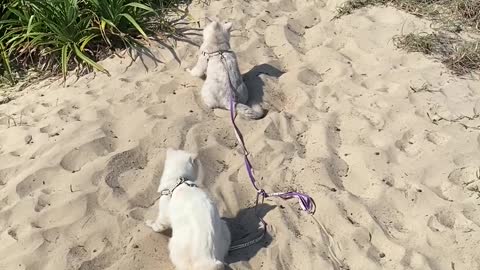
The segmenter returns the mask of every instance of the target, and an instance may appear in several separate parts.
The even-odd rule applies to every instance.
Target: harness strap
[[[161,196],[172,196],[175,189],[179,187],[180,185],[185,184],[190,187],[198,187],[196,184],[189,180],[184,177],[180,177],[178,180],[176,185],[171,189],[164,189],[160,192]]]
[[[203,54],[201,55],[207,56],[207,63],[209,59],[210,58],[215,56],[219,56],[223,57],[223,54],[226,53],[233,53],[233,51],[229,50],[217,50],[219,51],[211,52],[204,52],[206,51],[200,52]]]

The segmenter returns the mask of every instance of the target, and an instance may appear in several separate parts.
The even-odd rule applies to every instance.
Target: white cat
[[[248,96],[248,90],[242,79],[239,69],[235,53],[231,50],[230,43],[230,31],[232,27],[232,23],[220,23],[214,20],[203,29],[203,43],[200,47],[200,52],[196,66],[189,70],[190,74],[197,77],[202,77],[206,72],[206,79],[202,88],[201,95],[206,106],[210,108],[219,108],[230,109],[230,99],[233,90],[236,102],[236,111],[246,117],[252,119],[258,119],[263,117],[265,113],[261,106],[256,104],[251,107],[247,106]]]
[[[224,269],[224,260],[229,248],[231,240],[230,232],[225,221],[221,219],[218,210],[213,202],[208,196],[196,183],[197,176],[196,155],[180,150],[175,150],[168,148],[163,172],[158,190],[162,194],[159,201],[159,211],[158,218],[154,221],[149,220],[145,223],[158,233],[172,227],[172,236],[169,243],[170,258],[177,270],[219,270]]]

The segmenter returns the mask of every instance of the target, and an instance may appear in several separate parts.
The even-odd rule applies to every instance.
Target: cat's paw
[[[202,77],[203,75],[203,74],[200,70],[200,72],[195,69],[196,68],[192,69],[186,68],[186,71],[189,72],[192,76],[197,77]]]
[[[162,225],[157,224],[154,220],[146,220],[145,224],[149,227],[152,228],[153,231],[157,232],[161,232],[165,230],[167,228]]]
[[[152,227],[155,223],[155,221],[153,220],[146,220],[145,223],[148,227]]]

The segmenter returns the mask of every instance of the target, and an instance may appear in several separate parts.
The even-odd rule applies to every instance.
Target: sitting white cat
[[[196,156],[190,153],[180,150],[175,150],[168,148],[163,172],[158,190],[162,194],[159,201],[159,209],[158,218],[154,221],[146,221],[147,225],[158,233],[172,227],[172,236],[169,243],[170,258],[177,270],[217,270],[224,269],[224,259],[228,252],[231,240],[230,232],[225,221],[221,219],[217,207],[204,191],[196,184],[197,177]]]
[[[206,78],[201,93],[203,100],[207,107],[212,108],[217,108],[230,109],[230,101],[232,92],[236,102],[236,111],[247,118],[254,119],[260,119],[266,114],[259,104],[252,105],[252,107],[247,106],[248,96],[248,90],[244,82],[240,73],[235,53],[231,50],[230,43],[230,32],[232,27],[232,23],[220,23],[214,20],[203,29],[203,42],[200,47],[200,51],[197,63],[191,70],[187,69],[192,76],[201,77],[206,73]]]

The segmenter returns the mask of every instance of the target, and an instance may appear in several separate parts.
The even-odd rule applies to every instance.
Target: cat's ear
[[[227,31],[231,31],[231,29],[233,25],[233,24],[232,22],[228,22],[223,24],[223,28]]]

